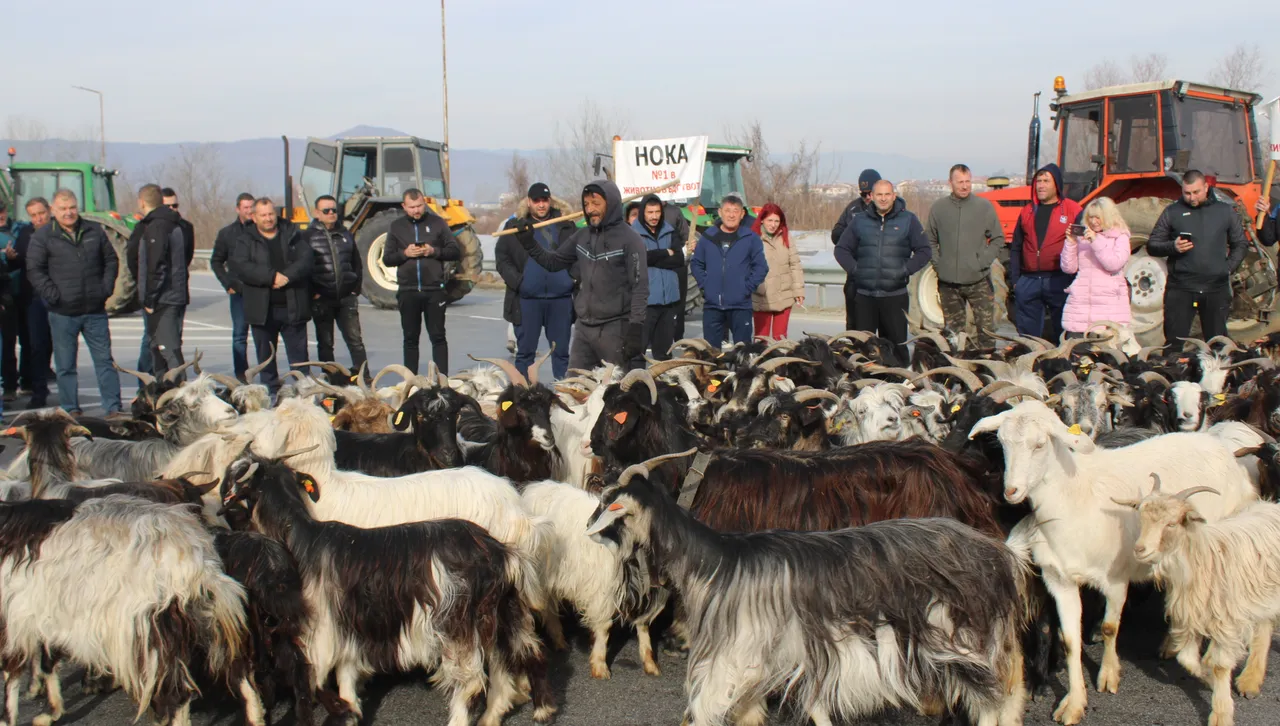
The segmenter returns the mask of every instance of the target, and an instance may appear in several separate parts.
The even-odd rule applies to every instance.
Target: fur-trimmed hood
[[[571,206],[567,201],[553,195],[551,201],[553,210],[559,210],[560,214],[567,214],[577,210],[577,207]],[[518,219],[529,215],[530,211],[529,203],[530,201],[526,196],[520,200],[515,212],[514,216]],[[552,215],[552,217],[560,215]]]

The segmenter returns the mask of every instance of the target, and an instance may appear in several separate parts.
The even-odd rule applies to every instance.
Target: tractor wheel
[[[118,270],[113,292],[106,302],[105,307],[109,316],[118,316],[133,313],[141,308],[137,298],[136,282],[129,268],[127,261],[127,253],[128,235],[110,226],[103,224],[103,228],[115,251],[118,262]]]
[[[941,304],[936,270],[931,263],[914,276],[908,284],[909,304],[908,319],[923,327],[941,329],[945,322]],[[1008,319],[1006,307],[1007,288],[1003,265],[998,261],[993,263],[989,276],[993,286],[993,295],[995,306],[995,321],[998,326]],[[973,329],[972,311],[967,316],[966,328]]]
[[[1156,222],[1172,200],[1160,197],[1141,197],[1121,202],[1116,206],[1130,230],[1131,257],[1126,264],[1124,274],[1129,283],[1130,295],[1131,326],[1140,345],[1146,346],[1163,344],[1164,293],[1167,280],[1167,265],[1164,259],[1150,256],[1146,250],[1145,245]]]
[[[377,213],[361,226],[356,237],[357,245],[363,260],[363,295],[374,306],[384,309],[396,309],[398,285],[396,276],[397,268],[383,265],[382,260],[383,251],[388,232],[392,222],[404,214],[400,209],[386,209]]]
[[[452,273],[449,281],[446,285],[446,294],[451,302],[456,302],[461,299],[473,289],[482,271],[483,263],[483,250],[479,239],[471,225],[463,225],[452,229],[461,250],[461,256],[459,261],[449,264],[446,269],[452,268]]]

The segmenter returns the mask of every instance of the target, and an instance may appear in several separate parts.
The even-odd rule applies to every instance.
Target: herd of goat
[[[1026,702],[1065,660],[1068,689],[1053,718],[1079,724],[1086,706],[1084,585],[1102,595],[1100,692],[1119,691],[1117,634],[1130,583],[1155,583],[1163,592],[1168,628],[1162,651],[1212,687],[1211,726],[1233,724],[1232,682],[1245,698],[1259,695],[1280,595],[1280,333],[1242,347],[1228,338],[1183,341],[1125,356],[1114,325],[1059,344],[1018,336],[983,351],[947,331],[921,334],[904,361],[886,340],[859,331],[719,349],[693,338],[676,342],[672,359],[627,372],[608,365],[546,385],[503,359],[449,377],[390,365],[371,380],[336,363],[313,362],[290,374],[274,398],[263,385],[199,370],[199,359],[159,379],[141,373],[129,421],[107,421],[52,411],[26,412],[3,433],[25,444],[0,483],[0,664],[5,678],[3,726],[15,725],[23,676],[46,705],[35,724],[50,725],[65,713],[58,672],[63,661],[84,667],[89,687],[120,687],[160,724],[189,725],[191,699],[206,690],[240,699],[247,724],[265,724],[280,693],[288,693],[298,723],[312,724],[317,701],[333,724],[356,724],[363,715],[358,689],[371,675],[425,669],[448,700],[447,724],[497,726],[512,709],[529,702],[534,721],[549,722],[557,711],[545,648],[566,648],[560,609],[567,605],[591,634],[590,675],[608,679],[607,644],[614,623],[634,627],[645,674],[660,675],[649,628],[666,611],[670,646],[687,652],[685,723],[760,725],[779,701],[822,726],[896,707],[976,726],[1021,725]]]

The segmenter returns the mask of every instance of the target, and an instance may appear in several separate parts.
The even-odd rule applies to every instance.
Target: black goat
[[[566,412],[573,413],[552,390],[538,383],[538,368],[551,355],[550,350],[528,368],[529,375],[526,380],[508,360],[470,357],[479,362],[487,362],[503,370],[510,382],[498,397],[496,419],[491,420],[476,409],[462,412],[460,426],[462,438],[468,442],[464,456],[466,464],[479,466],[516,484],[520,484],[551,479],[560,468],[560,455],[552,435],[550,416],[552,406],[558,406]]]
[[[432,470],[463,466],[462,454],[457,441],[459,413],[467,409],[480,410],[477,401],[454,390],[438,378],[432,380],[416,377],[405,383],[405,392],[415,385],[418,389],[402,401],[391,422],[396,431],[392,433],[357,433],[341,430],[335,430],[336,445],[335,462],[340,470],[356,471],[378,477],[396,477]]]
[[[131,415],[136,420],[154,423],[159,400],[165,393],[178,387],[185,381],[185,372],[187,368],[194,367],[197,373],[201,372],[198,365],[202,354],[197,348],[192,359],[169,371],[159,378],[150,374],[124,368],[114,363],[113,364],[118,371],[132,376],[138,379],[140,383],[137,393],[131,403]]]
[[[758,414],[744,427],[737,430],[734,439],[734,446],[765,449],[783,449],[809,451],[818,451],[831,448],[828,432],[828,420],[840,401],[839,397],[827,390],[805,389],[789,393],[778,393],[766,398],[761,402]]]

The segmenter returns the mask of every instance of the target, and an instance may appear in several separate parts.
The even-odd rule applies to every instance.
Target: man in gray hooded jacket
[[[577,263],[579,288],[574,300],[576,319],[571,345],[569,368],[591,369],[606,361],[622,366],[643,353],[648,294],[648,279],[645,244],[639,235],[626,224],[620,191],[612,181],[598,180],[585,185],[581,200],[588,225],[562,238],[554,250],[544,248],[537,243],[533,233],[534,222],[528,218],[519,219],[515,227],[517,240],[536,263],[552,272],[567,269]]]
[[[954,332],[964,331],[966,322],[966,304],[972,309],[977,330],[976,343],[983,348],[991,347],[994,341],[991,334],[995,327],[995,310],[992,286],[989,275],[991,266],[1004,243],[1004,235],[994,207],[989,200],[972,195],[972,173],[965,164],[957,164],[950,169],[949,180],[952,192],[948,197],[935,201],[930,210],[926,230],[933,252],[933,264],[939,279],[939,291],[946,327]]]

